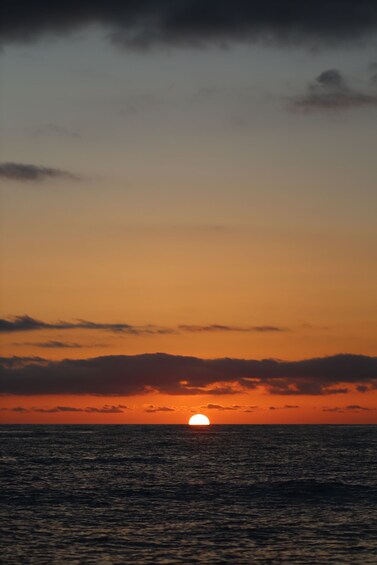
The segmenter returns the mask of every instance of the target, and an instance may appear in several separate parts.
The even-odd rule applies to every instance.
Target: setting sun
[[[208,417],[202,414],[196,414],[192,416],[189,421],[189,425],[209,425],[210,423]]]

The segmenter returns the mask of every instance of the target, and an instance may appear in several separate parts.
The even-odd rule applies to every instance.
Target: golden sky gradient
[[[118,49],[95,27],[70,37],[6,45],[3,56],[3,128],[0,170],[1,208],[0,272],[1,276],[0,331],[6,379],[13,373],[6,364],[13,357],[24,358],[23,376],[33,356],[56,362],[161,352],[203,360],[227,358],[253,360],[273,359],[295,362],[352,354],[374,364],[366,375],[358,366],[349,381],[336,385],[348,391],[282,395],[261,386],[252,390],[240,389],[239,393],[181,395],[152,392],[137,395],[45,394],[21,395],[0,391],[0,421],[4,423],[186,423],[193,411],[204,411],[214,423],[376,423],[377,281],[376,103],[375,52],[371,46],[345,48],[330,46],[315,52],[299,46],[289,49],[237,42],[228,49],[181,46],[150,50]],[[39,323],[37,328],[16,327],[14,317],[28,316]],[[81,410],[58,410],[56,406]]]

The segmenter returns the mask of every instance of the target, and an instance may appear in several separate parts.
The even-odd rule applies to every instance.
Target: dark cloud
[[[290,331],[286,328],[281,327],[268,325],[260,326],[243,327],[239,326],[232,326],[217,324],[210,325],[182,325],[178,326],[179,330],[180,330],[192,333],[211,332],[262,332],[281,332]]]
[[[4,411],[23,412],[50,413],[70,413],[74,412],[97,413],[122,413],[129,408],[124,405],[105,405],[101,407],[89,407],[83,408],[67,406],[57,406],[49,408],[37,407],[34,406],[30,408],[20,407],[21,406],[10,408],[0,408]]]
[[[327,111],[342,110],[356,108],[377,106],[377,96],[375,92],[364,92],[350,87],[345,77],[337,69],[331,69],[323,72],[317,77],[315,81],[309,85],[305,95],[297,97],[292,101],[295,108],[308,111]]]
[[[107,345],[99,343],[91,344],[82,344],[74,342],[68,342],[56,341],[50,340],[52,341],[40,342],[14,342],[13,345],[18,346],[29,346],[42,348],[49,349],[68,349],[89,348],[100,348],[107,347]]]
[[[20,0],[16,2],[8,1],[3,9],[0,27],[0,37],[3,42],[15,41],[20,42],[31,41],[41,36],[62,35],[95,24],[107,27],[113,41],[127,47],[145,48],[156,44],[175,45],[205,45],[212,44],[223,45],[235,41],[264,41],[290,44],[299,42],[324,43],[358,40],[374,32],[377,26],[377,6],[373,0],[350,0],[346,1],[308,0],[304,3],[300,0],[266,0],[262,2],[239,0],[163,0],[87,0],[78,2],[74,0],[57,1],[40,0],[37,5],[29,0]]]
[[[85,320],[78,320],[74,322],[59,321],[54,323],[45,322],[31,317],[27,315],[16,316],[6,319],[0,319],[0,333],[6,333],[30,331],[45,330],[85,329],[90,330],[103,330],[118,333],[125,333],[135,335],[169,334],[176,333],[174,329],[165,328],[152,325],[142,326],[136,326],[124,323],[97,323]]]
[[[1,411],[9,411],[19,413],[24,413],[29,411],[28,409],[20,406],[15,407],[10,408],[4,407],[0,408]]]
[[[104,414],[113,413],[123,413],[125,409],[128,409],[127,406],[121,405],[106,405],[101,408],[95,407],[88,407],[83,410],[84,412],[91,413],[106,413]]]
[[[345,409],[350,410],[355,410],[368,411],[372,409],[358,405],[349,405],[345,407],[347,408]]]
[[[137,326],[124,323],[98,323],[80,319],[74,322],[59,321],[54,323],[45,322],[26,315],[0,319],[0,333],[6,333],[30,331],[45,330],[81,329],[94,330],[100,330],[137,335],[174,334],[185,332],[193,333],[212,332],[259,332],[264,333],[289,331],[288,329],[276,326],[265,325],[261,326],[243,327],[222,325],[218,324],[206,325],[180,325],[176,328],[171,328],[153,325]],[[60,342],[46,342],[50,344]],[[35,345],[43,346],[40,343]]]
[[[23,368],[26,364],[30,363],[31,364],[35,363],[41,365],[48,363],[45,359],[40,357],[34,356],[25,356],[21,357],[15,356],[10,357],[0,357],[0,368]]]
[[[43,413],[52,413],[73,412],[83,412],[83,409],[75,407],[63,406],[55,406],[57,407],[47,408],[43,408],[33,407],[29,410],[32,412]]]
[[[236,394],[240,391],[230,385],[224,385],[222,386],[216,386],[212,388],[207,388],[205,389],[205,393],[211,395],[223,395]],[[203,392],[200,388],[196,390],[195,388],[190,388],[190,394],[200,394]]]
[[[51,179],[62,179],[78,181],[80,177],[68,172],[58,169],[28,164],[12,163],[9,162],[0,164],[0,178],[12,181],[27,182],[40,182]]]
[[[14,345],[19,345],[26,346],[24,345],[32,346],[49,349],[62,349],[79,348],[86,347],[78,343],[65,342],[57,341],[48,341],[46,342],[39,342],[21,343],[17,343]]]
[[[291,409],[297,409],[301,407],[297,405],[285,405],[283,406],[277,406],[279,407],[271,406],[268,408],[271,410],[279,410],[284,409],[282,410]]]
[[[368,391],[369,389],[369,387],[365,385],[358,385],[356,388],[357,391],[360,392],[364,393]]]
[[[131,356],[116,355],[85,359],[53,361],[39,358],[0,358],[0,393],[22,395],[58,394],[127,395],[143,394],[153,391],[174,395],[225,394],[241,390],[253,390],[262,385],[270,394],[289,395],[313,395],[346,393],[350,386],[366,385],[377,389],[377,357],[347,354],[293,361],[283,361],[274,359],[252,360],[224,358],[216,359],[206,359],[157,353]]]
[[[144,411],[148,413],[165,412],[174,412],[175,410],[174,408],[163,406],[148,405],[148,406],[144,408]]]
[[[357,405],[347,405],[349,406],[341,407],[324,407],[323,410],[325,412],[344,413],[349,412],[358,412],[374,410],[374,409]]]
[[[210,403],[200,407],[201,409],[205,410],[209,410],[230,411],[236,411],[246,407],[243,406],[237,405],[228,406],[224,406],[219,404],[214,404]]]

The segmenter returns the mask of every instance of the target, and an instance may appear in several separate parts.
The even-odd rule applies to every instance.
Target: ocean
[[[285,425],[213,425],[201,428],[178,425],[0,425],[1,520],[0,559],[1,564],[203,564],[350,564],[377,565],[377,426]]]

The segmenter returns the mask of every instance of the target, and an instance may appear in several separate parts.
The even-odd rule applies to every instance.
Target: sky
[[[186,423],[193,413],[203,412],[215,423],[377,423],[377,159],[377,7],[374,1],[267,1],[263,2],[175,0],[50,2],[7,2],[0,26],[0,220],[0,338],[1,342],[0,423]]]

